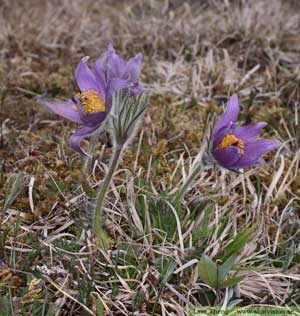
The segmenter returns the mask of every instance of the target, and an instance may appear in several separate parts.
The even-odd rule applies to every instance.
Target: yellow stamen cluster
[[[230,146],[235,146],[239,148],[241,156],[242,155],[243,155],[245,151],[244,141],[243,140],[236,137],[236,136],[232,134],[228,134],[222,139],[221,143],[217,146],[217,149],[222,149],[226,148]]]
[[[88,90],[81,93],[78,93],[76,96],[80,99],[83,106],[86,112],[89,113],[93,114],[106,111],[105,103],[102,99],[96,92],[92,90]]]

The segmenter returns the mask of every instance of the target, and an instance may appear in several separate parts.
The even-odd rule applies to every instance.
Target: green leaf
[[[98,238],[96,238],[96,244],[102,249],[106,250],[110,249],[111,246],[113,242],[111,238],[108,233],[104,227],[101,228]]]
[[[232,271],[233,265],[234,267],[235,261],[237,256],[234,254],[230,256],[223,264],[218,267],[218,283],[220,283],[224,282],[225,279],[227,274],[231,269]]]
[[[10,314],[8,314],[9,312],[9,301],[7,297],[3,296],[1,297],[0,298],[0,316],[5,316]]]
[[[159,201],[150,200],[149,207],[149,211],[152,217],[153,221],[153,226],[164,232],[169,239],[173,239],[174,235],[177,231],[177,226],[176,219],[169,205],[164,201],[163,200]]]
[[[9,193],[6,194],[3,208],[3,212],[4,212],[10,207],[21,192],[23,188],[24,183],[24,179],[25,177],[23,173],[19,173],[16,177],[16,178],[9,192]]]
[[[200,279],[209,285],[214,288],[217,288],[218,284],[218,269],[216,263],[211,260],[208,256],[204,255],[203,255],[198,265],[199,275]]]
[[[138,290],[135,295],[133,299],[132,306],[132,308],[133,312],[138,311],[142,305],[145,301],[145,295],[143,291],[139,290]]]
[[[222,289],[222,288],[226,288],[234,286],[241,282],[244,278],[244,276],[237,276],[239,277],[235,277],[228,279],[220,284],[219,288]]]
[[[201,239],[209,238],[210,235],[213,234],[214,229],[209,227],[210,219],[214,211],[214,204],[210,204],[204,211],[204,215],[199,226],[196,226],[193,230],[192,234],[193,238],[193,242],[197,243],[196,242]]]
[[[168,281],[176,268],[177,265],[175,261],[171,260],[166,262],[168,263],[165,265],[163,270],[161,274],[161,280],[160,282],[161,286],[165,286],[165,285]]]
[[[168,281],[171,277],[177,265],[175,261],[172,259],[167,259],[163,257],[161,257],[156,260],[156,265],[158,269],[160,272],[160,283],[159,288],[158,295],[156,295],[156,299],[153,306],[152,313],[151,315],[154,316],[160,297],[161,294],[164,287]]]
[[[95,191],[85,179],[83,179],[82,182],[82,188],[86,195],[91,199],[95,198],[96,197],[96,193]]]
[[[60,309],[56,306],[54,305],[56,304],[49,304],[46,316],[53,316],[57,315],[58,311],[59,313],[58,309]]]
[[[236,254],[236,255],[240,253],[240,252],[244,247],[251,239],[253,234],[256,230],[257,229],[257,225],[256,224],[237,234],[235,238],[224,250],[224,252],[221,258],[220,258],[223,262],[227,260],[231,255]]]
[[[97,316],[104,316],[104,308],[102,303],[99,298],[98,300],[97,298],[96,303]]]

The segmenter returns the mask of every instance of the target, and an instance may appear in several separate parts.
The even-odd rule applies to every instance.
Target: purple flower
[[[73,149],[82,154],[87,155],[80,146],[81,140],[92,133],[102,125],[108,114],[112,105],[112,97],[114,93],[121,89],[127,88],[131,89],[133,95],[137,95],[145,90],[138,82],[140,73],[142,54],[139,54],[125,62],[123,58],[116,53],[112,45],[110,44],[107,51],[100,56],[92,65],[92,70],[86,65],[88,57],[82,58],[75,71],[75,78],[80,92],[74,96],[71,100],[64,101],[56,100],[39,99],[38,102],[48,108],[53,112],[73,122],[83,125],[83,127],[72,134],[69,139],[68,143]]]
[[[259,135],[261,128],[265,127],[268,124],[264,122],[258,122],[256,125],[252,125],[237,127],[236,124],[238,118],[239,110],[238,98],[237,95],[233,95],[229,101],[225,112],[216,124],[213,130],[211,152],[217,162],[222,166],[229,169],[234,169],[245,168],[260,163],[264,161],[261,156],[275,148],[280,144],[276,141],[267,139],[257,139]]]

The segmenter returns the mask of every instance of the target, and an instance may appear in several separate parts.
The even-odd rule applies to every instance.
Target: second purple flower
[[[238,127],[236,125],[239,113],[238,95],[233,95],[229,101],[225,112],[216,124],[213,130],[212,137],[211,152],[217,162],[225,168],[232,169],[236,169],[245,168],[260,163],[264,161],[261,156],[277,147],[280,143],[276,141],[268,139],[258,139],[260,130],[268,124],[264,122],[259,122],[255,125],[251,125]]]

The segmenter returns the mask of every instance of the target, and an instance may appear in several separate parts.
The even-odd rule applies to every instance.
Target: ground
[[[186,315],[188,306],[250,305],[298,306],[300,302],[300,229],[300,178],[299,167],[300,153],[299,104],[300,82],[300,29],[298,1],[257,0],[251,1],[136,1],[2,0],[0,7],[0,104],[1,108],[0,169],[0,201],[1,205],[0,226],[0,315]],[[78,92],[72,73],[81,57],[88,55],[92,61],[105,50],[110,42],[127,58],[141,51],[144,55],[141,79],[151,94],[150,107],[132,143],[124,155],[106,199],[106,228],[111,239],[110,249],[100,251],[95,245],[91,229],[93,198],[88,188],[97,188],[103,178],[112,150],[110,135],[103,133],[100,138],[87,181],[82,182],[81,166],[82,158],[67,145],[67,138],[76,126],[47,111],[35,102],[41,96],[66,99]],[[265,157],[266,163],[237,173],[214,166],[205,168],[190,187],[175,212],[168,199],[185,179],[194,158],[201,146],[206,125],[223,112],[225,102],[232,93],[238,93],[241,109],[240,121],[248,124],[260,121],[267,121],[262,136],[279,140],[281,145]],[[219,267],[228,259],[235,259],[228,271],[227,280],[237,278],[225,285],[213,281],[213,267]]]

